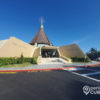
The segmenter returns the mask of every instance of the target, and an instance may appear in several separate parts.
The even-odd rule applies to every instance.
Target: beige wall
[[[71,45],[70,45],[59,47],[59,49],[61,56],[72,57],[78,56],[79,57],[85,57],[85,55],[83,51],[81,50],[77,44],[73,44]]]
[[[37,57],[40,56],[40,48],[36,48],[38,49],[35,49],[33,56],[33,57]]]
[[[13,57],[17,56],[18,58],[22,53],[24,56],[25,57],[32,57],[34,50],[35,46],[31,46],[31,45],[20,40],[14,37],[12,37],[9,39],[8,40],[4,45],[1,49],[0,47],[0,57]]]
[[[13,57],[17,56],[18,58],[22,53],[24,56],[25,57],[33,57],[31,56],[36,57],[40,56],[40,48],[37,48],[35,45],[33,46],[18,39],[14,37],[11,37],[11,38],[7,40],[7,41],[0,49],[0,57]],[[80,57],[84,57],[85,55],[82,50],[81,50],[77,44],[72,44],[74,45],[63,46],[58,48],[59,51],[61,56],[72,57],[76,56]],[[44,48],[57,48],[55,47],[41,47]]]

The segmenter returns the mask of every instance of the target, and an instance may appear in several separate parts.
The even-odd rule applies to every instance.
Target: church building
[[[3,40],[0,41],[0,57],[20,57],[20,56],[22,53],[24,57],[38,57],[38,63],[40,63],[42,58],[60,58],[66,60],[67,62],[71,62],[71,59],[69,58],[74,57],[85,57],[85,54],[84,53],[78,45],[76,44],[67,45],[63,46],[57,47],[52,44],[44,30],[43,24],[41,24],[39,31],[37,33],[30,43],[27,43],[21,40],[16,38],[17,37],[10,37],[9,39]]]

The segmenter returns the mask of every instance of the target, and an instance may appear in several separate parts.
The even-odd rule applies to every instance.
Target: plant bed
[[[30,63],[30,65],[35,64],[37,64],[37,57],[23,57],[23,55],[19,56],[21,57],[0,57],[0,67],[5,66],[10,66],[19,65],[17,66],[23,65],[23,66],[27,64],[29,65]]]
[[[87,63],[91,61],[87,56],[87,58],[81,57],[71,57],[72,62],[79,63]]]

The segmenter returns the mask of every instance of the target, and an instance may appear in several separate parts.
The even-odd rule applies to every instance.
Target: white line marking
[[[66,69],[64,70],[72,71],[76,71],[87,70],[92,71],[96,71],[98,70],[94,70],[85,68],[68,68],[70,69]]]
[[[68,68],[70,69],[66,69],[64,70],[72,71],[83,70],[85,69],[81,68]]]
[[[99,82],[100,82],[100,80],[96,79],[83,75],[79,74],[75,72],[71,72],[74,74],[85,77],[86,78]]]
[[[100,82],[100,80],[86,76],[87,75],[91,75],[100,74],[100,70],[99,72],[90,73],[86,74],[80,74],[75,72],[74,73],[72,68],[72,70],[70,69],[63,69],[66,70],[73,72],[72,73],[77,75],[82,76],[89,79],[99,82]],[[74,70],[86,70],[83,68],[75,68]],[[87,69],[87,70],[96,71],[96,70]]]
[[[81,74],[86,76],[89,75],[89,76],[92,75],[100,74],[100,70],[99,72],[95,72],[86,74]]]

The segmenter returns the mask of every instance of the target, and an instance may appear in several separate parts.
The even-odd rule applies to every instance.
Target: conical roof
[[[42,44],[46,44],[50,45],[51,44],[45,32],[44,31],[43,25],[42,24],[38,32],[35,37],[34,37],[30,43],[32,45],[36,44],[34,43]]]

